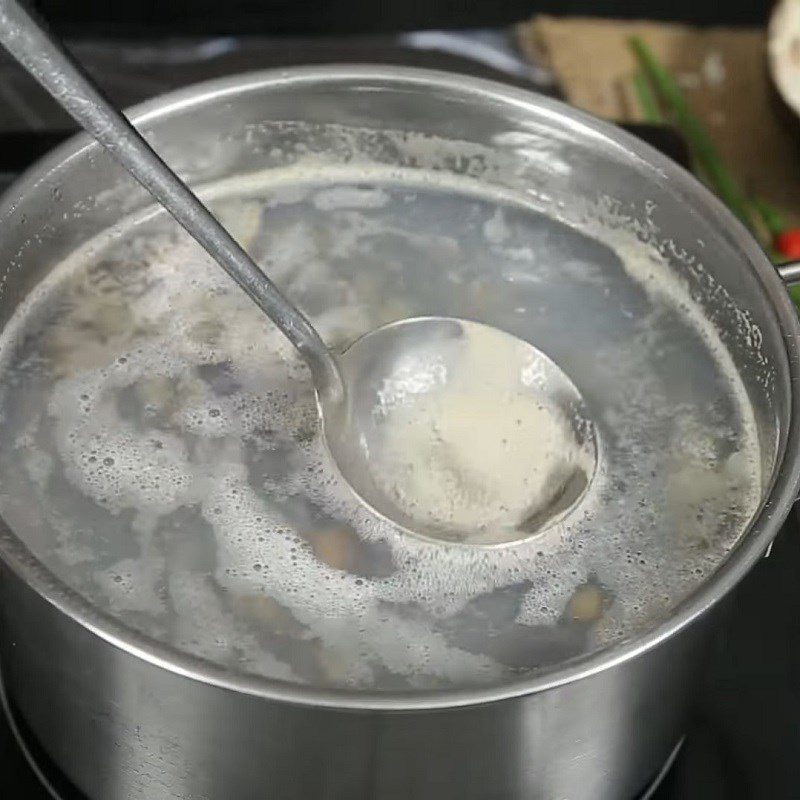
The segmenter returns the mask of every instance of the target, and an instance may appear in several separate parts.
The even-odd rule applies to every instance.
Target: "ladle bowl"
[[[417,317],[389,323],[361,337],[336,358],[347,390],[344,395],[318,393],[326,443],[347,482],[374,511],[415,535],[439,542],[492,545],[525,539],[562,518],[582,497],[595,470],[597,455],[596,432],[577,387],[556,364],[534,346],[496,328],[476,322],[446,317]]]

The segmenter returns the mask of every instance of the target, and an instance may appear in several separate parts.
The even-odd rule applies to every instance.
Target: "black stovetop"
[[[651,800],[794,800],[800,796],[800,554],[800,523],[794,513],[777,539],[769,557],[760,562],[735,593],[726,623],[720,628],[692,723],[679,756]],[[362,61],[416,64],[471,73],[550,91],[547,74],[510,62],[507,38],[497,32],[482,32],[475,40],[492,51],[491,65],[469,58],[470,34],[419,48],[420,40],[377,39],[286,42],[220,40],[143,43],[139,41],[127,48],[102,42],[81,42],[77,49],[81,58],[118,104],[127,105],[175,86],[234,71],[307,62]],[[0,188],[68,132],[65,118],[11,65],[0,57],[0,92],[9,102],[0,105]],[[49,800],[52,796],[28,764],[7,723],[0,716],[0,796],[23,800]],[[637,127],[632,130],[682,163],[687,159],[681,141],[668,130]],[[46,756],[32,743],[33,755],[42,760],[45,773],[64,800],[76,800],[80,797],[46,761]]]

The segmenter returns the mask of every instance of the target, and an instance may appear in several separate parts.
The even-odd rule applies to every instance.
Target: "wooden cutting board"
[[[626,43],[633,34],[643,37],[653,51],[676,75],[694,109],[706,123],[724,158],[751,194],[762,196],[778,206],[791,218],[800,221],[800,124],[779,101],[768,74],[765,30],[760,28],[696,28],[672,24],[539,16],[517,27],[522,50],[538,63],[550,68],[568,101],[599,116],[622,122],[636,122],[645,120],[631,79],[638,66]]]

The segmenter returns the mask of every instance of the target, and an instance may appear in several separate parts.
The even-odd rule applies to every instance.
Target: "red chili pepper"
[[[778,235],[775,239],[775,247],[782,255],[790,259],[800,259],[800,228],[789,228]]]

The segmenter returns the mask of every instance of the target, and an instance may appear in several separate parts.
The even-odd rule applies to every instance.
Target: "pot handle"
[[[787,287],[791,287],[800,285],[800,261],[794,261],[776,266],[778,273]]]
[[[777,265],[776,270],[787,288],[791,288],[795,286],[800,286],[800,261],[793,261]],[[763,558],[768,558],[772,549],[773,543],[771,540]]]

